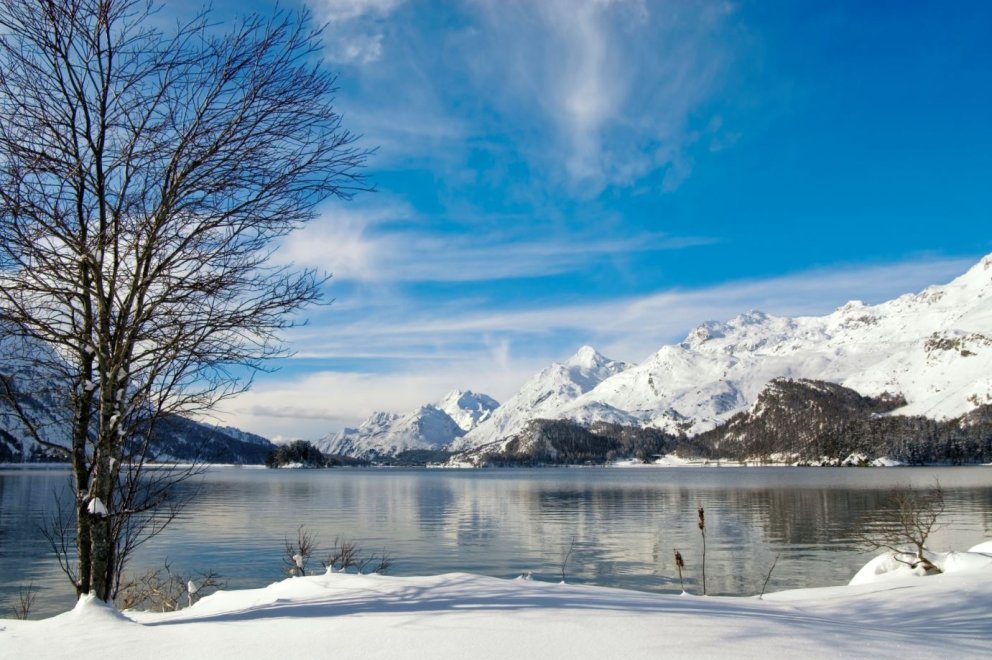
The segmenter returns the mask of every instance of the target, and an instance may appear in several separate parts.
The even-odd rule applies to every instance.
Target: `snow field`
[[[218,592],[187,609],[172,613],[118,612],[86,597],[72,611],[43,621],[0,621],[0,658],[238,658],[542,658],[826,658],[849,657],[910,658],[987,657],[992,644],[992,540],[964,552],[934,556],[946,573],[921,578],[884,555],[869,562],[849,585],[766,594],[763,599],[664,595],[597,587],[501,579],[458,573],[424,577],[366,576],[336,573],[284,580],[260,589]]]

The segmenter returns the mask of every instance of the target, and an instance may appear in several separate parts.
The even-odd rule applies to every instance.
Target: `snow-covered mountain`
[[[837,383],[866,396],[901,395],[907,404],[890,414],[920,415],[936,419],[951,419],[992,401],[992,258],[990,254],[953,282],[872,306],[854,300],[822,317],[779,317],[752,310],[726,322],[707,322],[692,330],[682,343],[663,347],[637,367],[608,361],[586,346],[564,365],[552,365],[533,378],[485,423],[453,444],[455,448],[468,449],[510,437],[532,419],[569,419],[586,426],[597,421],[651,427],[692,435],[712,428],[752,405],[768,382],[776,378],[807,378]],[[590,376],[573,378],[585,366]]]
[[[770,382],[776,379],[807,379],[840,385],[858,395],[906,402],[888,415],[919,416],[937,420],[954,419],[992,402],[992,258],[990,254],[956,280],[876,305],[853,301],[824,316],[789,318],[751,310],[725,322],[707,321],[690,332],[681,343],[665,346],[637,366],[606,358],[587,345],[563,363],[554,363],[528,380],[515,395],[497,408],[489,397],[456,391],[436,403],[404,415],[377,413],[359,427],[328,436],[318,443],[323,451],[368,457],[390,455],[406,449],[470,450],[486,446],[489,453],[505,453],[507,442],[518,442],[533,420],[568,420],[588,428],[600,422],[628,427],[655,428],[670,433],[692,436],[708,431],[754,405]]]
[[[357,428],[348,428],[320,439],[315,444],[323,452],[371,459],[384,456],[394,456],[402,452],[412,450],[445,450],[451,443],[489,418],[499,404],[489,396],[468,391],[453,391],[436,403],[425,405],[416,410],[403,414],[380,412],[374,413]]]
[[[522,429],[532,419],[557,417],[563,408],[584,394],[589,392],[608,379],[626,370],[631,365],[606,358],[589,346],[583,346],[577,353],[563,363],[554,363],[528,380],[516,394],[493,412],[491,416],[461,438],[452,442],[451,449],[455,451],[475,447],[513,435]]]
[[[585,421],[604,408],[622,409],[640,424],[694,433],[706,430],[753,403],[766,384],[775,377],[812,378],[838,383],[865,395],[901,394],[908,403],[893,414],[920,415],[940,419],[959,416],[980,404],[992,402],[992,254],[952,282],[871,307],[855,300],[822,317],[778,317],[751,311],[725,323],[706,323],[693,330],[681,344],[664,347],[642,364],[612,378],[558,411],[559,417]]]

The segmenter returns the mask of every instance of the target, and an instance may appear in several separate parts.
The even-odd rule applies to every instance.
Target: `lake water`
[[[215,570],[231,588],[262,586],[282,577],[285,539],[294,537],[301,523],[315,533],[322,548],[331,545],[336,537],[349,539],[368,550],[386,549],[394,559],[391,575],[416,575],[463,571],[508,578],[531,572],[534,579],[558,581],[562,551],[575,542],[566,570],[567,581],[663,592],[680,592],[672,551],[679,548],[686,562],[686,590],[697,592],[702,546],[696,523],[696,505],[705,506],[707,527],[706,584],[710,594],[756,594],[777,555],[768,590],[843,584],[873,555],[858,544],[861,529],[884,514],[888,490],[907,484],[926,489],[938,479],[945,492],[944,525],[931,537],[933,550],[964,549],[992,536],[992,467],[915,468],[696,468],[601,468],[481,470],[353,469],[315,470],[213,469],[199,478],[197,496],[168,530],[138,551],[133,569],[161,566],[167,558],[176,571]],[[39,592],[32,619],[70,609],[74,598],[40,529],[54,513],[54,493],[69,485],[66,471],[0,470],[0,616],[8,616],[19,588],[33,582]]]

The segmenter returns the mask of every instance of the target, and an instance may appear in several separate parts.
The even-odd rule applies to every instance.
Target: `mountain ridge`
[[[535,433],[534,420],[565,420],[587,429],[599,424],[656,429],[670,435],[692,437],[711,431],[754,405],[770,383],[777,379],[816,380],[834,384],[867,398],[892,397],[904,403],[883,414],[953,421],[992,401],[992,253],[947,284],[935,285],[871,306],[855,299],[822,316],[786,317],[751,309],[725,321],[707,321],[690,330],[681,342],[663,346],[637,366],[607,358],[589,346],[583,346],[568,360],[550,365],[527,380],[518,392],[463,434],[431,447],[460,453],[483,447],[498,454],[511,440]]]
[[[325,454],[337,454],[372,460],[384,457],[393,457],[404,452],[417,451],[433,452],[446,450],[456,440],[488,419],[499,404],[488,395],[475,393],[471,391],[454,390],[435,403],[426,404],[415,410],[401,414],[382,412],[375,412],[357,428],[348,428],[322,437],[313,444]]]

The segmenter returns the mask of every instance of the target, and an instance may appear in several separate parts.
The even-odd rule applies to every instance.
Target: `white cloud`
[[[291,262],[301,266],[316,267],[331,273],[338,279],[371,280],[381,279],[376,265],[389,258],[393,250],[387,239],[377,234],[374,227],[387,220],[402,218],[411,212],[404,205],[390,205],[373,208],[358,208],[339,205],[290,235],[282,243],[275,257],[282,262]]]
[[[311,0],[310,3],[319,18],[331,22],[346,22],[371,15],[376,16],[387,16],[403,4],[406,0]]]
[[[335,44],[336,57],[331,58],[337,61],[355,62],[361,64],[367,64],[378,60],[382,54],[382,44],[384,35],[380,33],[374,34],[362,34],[346,37],[341,37]]]
[[[564,165],[568,177],[578,190],[595,193],[610,184],[629,186],[652,171],[665,170],[662,191],[674,190],[691,172],[692,160],[687,151],[711,125],[707,117],[699,128],[692,127],[693,114],[717,93],[720,79],[726,73],[735,45],[726,30],[732,13],[725,6],[691,5],[677,0],[650,4],[628,0],[551,0],[538,4],[492,0],[479,2],[486,32],[476,40],[478,47],[470,56],[481,93],[510,117],[538,113],[553,129],[557,142],[552,152],[531,155]]]
[[[404,4],[405,0],[309,0],[309,4],[320,23],[328,23],[329,27],[325,35],[326,56],[330,61],[360,65],[365,65],[379,60],[383,53],[383,21]]]
[[[256,432],[268,437],[315,439],[346,426],[356,426],[374,411],[404,412],[439,399],[453,389],[475,389],[499,398],[508,396],[539,366],[536,362],[519,361],[508,367],[495,366],[487,360],[469,365],[460,363],[443,366],[436,365],[421,371],[378,374],[347,372],[317,372],[302,378],[287,379],[272,377],[236,399],[225,403],[217,415],[219,421]],[[477,389],[475,376],[481,368],[486,371],[485,389]]]

